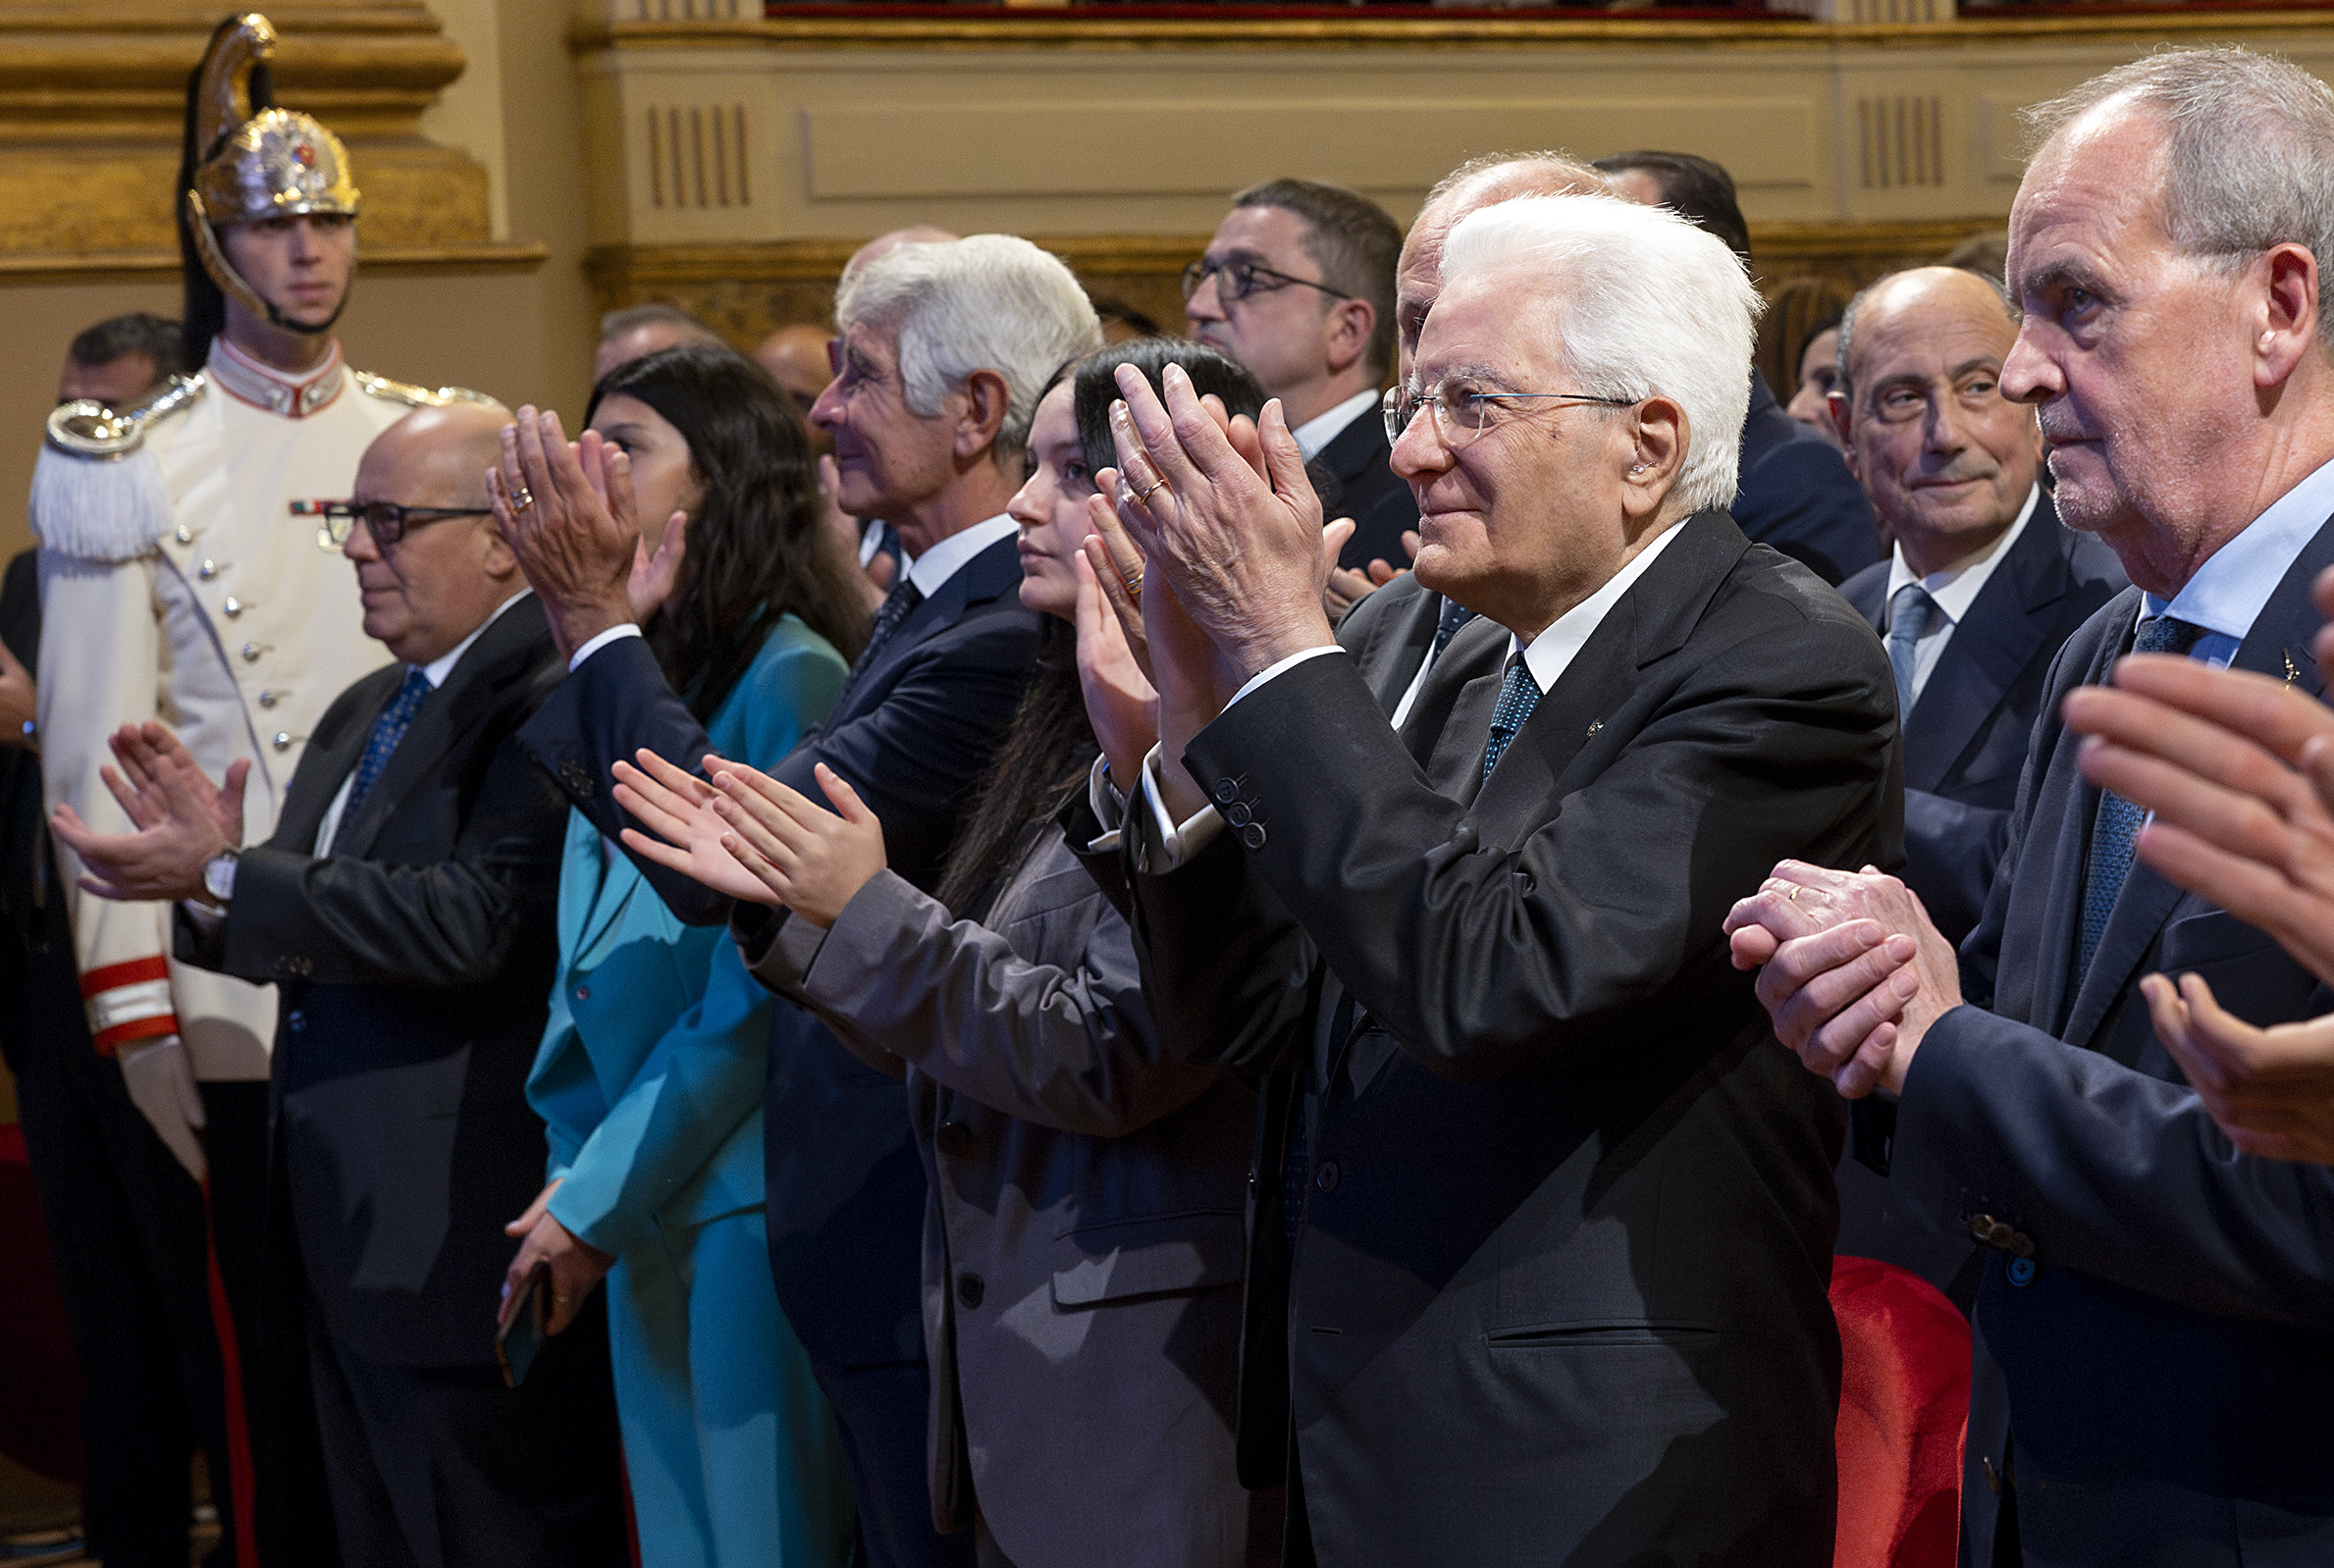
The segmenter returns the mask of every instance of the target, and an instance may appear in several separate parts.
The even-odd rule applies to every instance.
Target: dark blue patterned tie
[[[1536,707],[1543,694],[1519,652],[1509,663],[1492,722],[1484,757],[1483,772],[1486,780],[1517,733]]]
[[[415,716],[423,701],[434,688],[420,667],[408,667],[398,694],[379,715],[356,767],[348,798],[343,812],[344,819],[352,819],[361,801],[375,782]]]
[[[874,621],[868,642],[835,701],[834,710],[841,710],[861,677],[872,667],[884,645],[908,617],[924,601],[924,594],[903,571],[890,589]]]
[[[2089,850],[2076,976],[2078,985],[2088,972],[2133,862],[2135,837],[2147,814],[2141,808],[2110,792],[2101,792]],[[2140,626],[2133,652],[2185,654],[2202,631],[2197,625],[2161,615]]]
[[[1451,600],[1445,599],[1440,613],[1429,662],[1439,657],[1459,631],[1475,617],[1476,612]]]

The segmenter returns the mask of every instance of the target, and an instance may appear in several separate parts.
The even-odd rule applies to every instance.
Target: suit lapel
[[[341,823],[333,846],[335,854],[366,858],[392,813],[416,787],[434,777],[440,763],[492,702],[513,669],[534,662],[534,645],[549,635],[541,601],[530,594],[495,620],[458,661],[443,685],[426,698],[352,817]]]
[[[1905,783],[1908,788],[1935,790],[2028,665],[2049,627],[2041,611],[2066,595],[2069,579],[2055,513],[2044,497],[2007,557],[1988,580],[1943,650],[1904,725]]]
[[[1380,629],[1377,638],[1387,646],[1387,655],[1372,660],[1375,667],[1374,691],[1383,709],[1391,716],[1431,648],[1438,628],[1443,602],[1441,596],[1422,588],[1413,593],[1399,616]]]
[[[1390,458],[1390,448],[1385,437],[1383,423],[1375,414],[1366,411],[1352,421],[1318,451],[1313,460],[1334,474],[1342,487],[1350,487],[1353,480],[1368,472],[1373,462],[1383,462]]]
[[[1480,784],[1482,756],[1501,688],[1511,632],[1480,616],[1459,631],[1432,670],[1401,733],[1401,739],[1427,773],[1429,786],[1448,798],[1468,802]]]
[[[888,688],[887,673],[912,653],[919,644],[959,621],[971,606],[987,601],[1019,586],[1021,578],[1017,536],[1008,535],[990,546],[956,570],[935,593],[917,606],[870,659],[864,658],[848,680],[843,702],[827,717],[820,728],[828,729],[857,717],[880,704]]]
[[[298,787],[288,792],[285,807],[270,841],[273,845],[305,854],[313,847],[324,816],[342,785],[355,767],[381,712],[393,699],[402,680],[403,665],[393,663],[369,676],[356,689],[361,698],[352,705],[356,716],[326,748],[311,749],[294,780]]]
[[[2136,859],[2111,913],[2089,971],[2082,977],[2064,1037],[2071,1044],[2088,1045],[2177,906],[2189,895]],[[2320,622],[2308,593],[2317,575],[2334,561],[2334,521],[2319,531],[2291,565],[2258,615],[2231,665],[2286,681],[2314,697],[2323,689],[2322,677],[2308,653],[2311,636]],[[2085,842],[2095,816],[2097,790],[2085,789]],[[2082,891],[2078,880],[2073,904],[2079,920]],[[2129,648],[2128,629],[2113,645],[2120,651]]]

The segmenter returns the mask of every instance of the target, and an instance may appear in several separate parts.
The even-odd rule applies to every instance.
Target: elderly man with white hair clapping
[[[1458,224],[1408,379],[1387,402],[1394,460],[1422,507],[1418,581],[1480,612],[1434,664],[1400,737],[1320,611],[1320,518],[1278,405],[1257,426],[1217,420],[1170,372],[1163,400],[1121,372],[1119,513],[1149,560],[1142,601],[1163,738],[1127,811],[1127,852],[1161,1034],[1214,1060],[1284,1073],[1265,1131],[1283,1201],[1258,1205],[1247,1363],[1287,1367],[1286,1402],[1244,1404],[1246,1451],[1292,1453],[1290,1564],[1686,1561],[1821,1565],[1832,1557],[1838,1348],[1826,1298],[1842,1112],[1796,1082],[1717,929],[1740,876],[1760,876],[1778,852],[1844,866],[1896,857],[1900,815],[1890,669],[1869,629],[1806,568],[1745,539],[1729,517],[1757,298],[1725,247],[1671,215],[1599,195],[1499,203]]]

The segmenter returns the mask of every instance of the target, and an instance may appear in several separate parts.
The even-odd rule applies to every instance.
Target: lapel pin
[[[2280,650],[2285,667],[2285,685],[2290,687],[2297,682],[2301,673],[2291,655],[2290,650]]]
[[[1591,722],[1586,731],[1585,738],[1592,738],[1602,729],[1603,725],[1601,720]]]

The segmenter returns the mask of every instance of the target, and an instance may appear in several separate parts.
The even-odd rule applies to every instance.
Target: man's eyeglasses
[[[1446,446],[1456,449],[1473,441],[1491,422],[1494,404],[1522,399],[1562,399],[1570,403],[1621,407],[1633,406],[1635,400],[1567,392],[1524,392],[1501,391],[1470,380],[1454,378],[1439,384],[1422,397],[1399,387],[1388,390],[1381,404],[1389,444],[1400,442],[1422,408],[1431,408],[1435,433]]]
[[[318,548],[332,550],[344,547],[361,517],[377,548],[394,548],[411,528],[448,518],[491,515],[491,507],[465,508],[408,506],[387,501],[322,500],[293,500],[289,507],[293,516],[317,516],[326,520],[318,527]]]
[[[1342,301],[1355,297],[1318,282],[1298,278],[1248,260],[1237,258],[1221,262],[1196,261],[1187,266],[1182,275],[1183,295],[1188,302],[1211,277],[1218,278],[1218,298],[1226,303],[1247,300],[1257,293],[1277,290],[1293,285],[1310,287]]]

